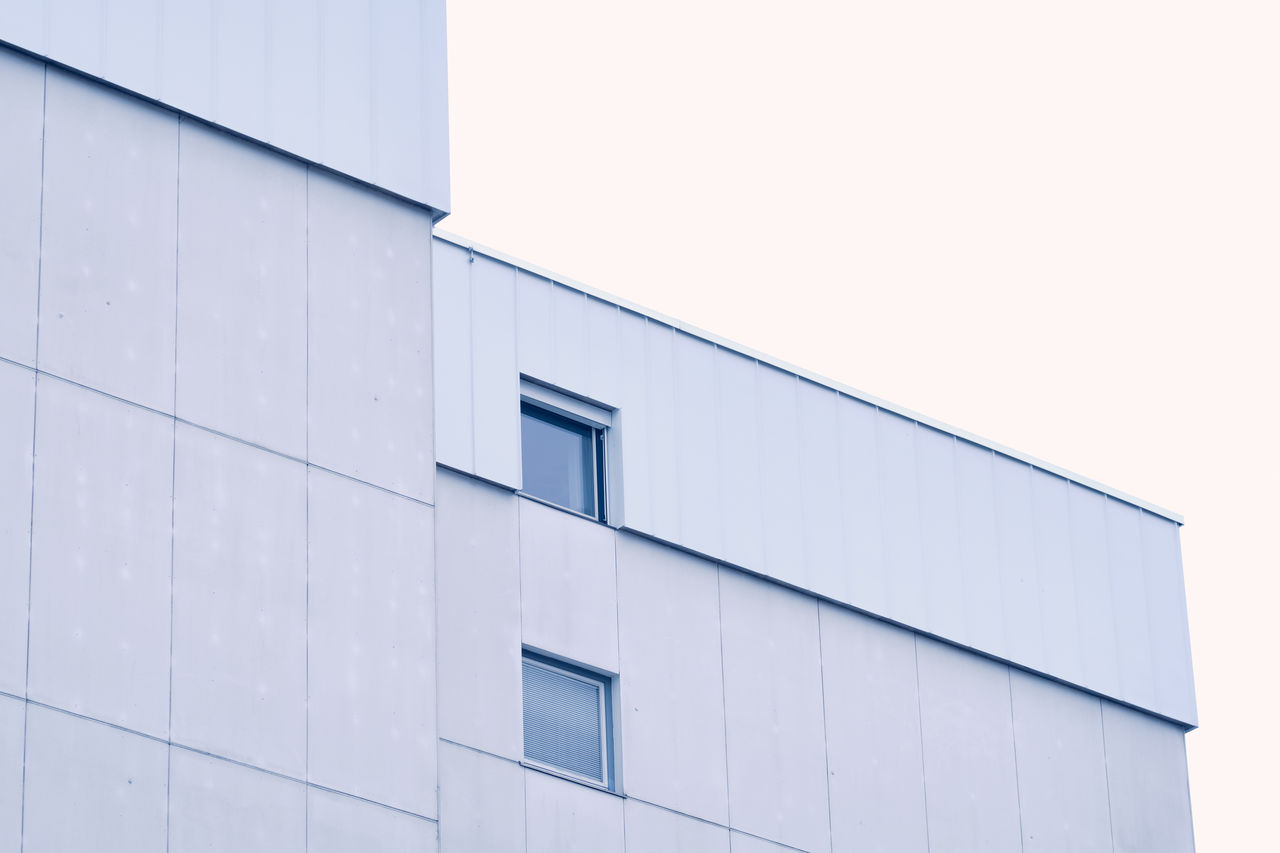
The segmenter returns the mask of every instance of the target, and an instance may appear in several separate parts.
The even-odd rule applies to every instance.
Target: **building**
[[[459,851],[1159,851],[1193,849],[1183,736],[1196,722],[1177,515],[433,230],[449,208],[443,2],[382,0],[346,4],[42,0],[0,11],[0,690],[0,850]]]

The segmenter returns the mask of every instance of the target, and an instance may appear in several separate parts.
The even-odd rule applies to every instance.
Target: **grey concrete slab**
[[[303,784],[233,762],[175,747],[171,754],[171,787],[168,850],[173,853],[305,853],[307,847],[306,788]]]
[[[180,743],[298,777],[306,775],[306,467],[275,455],[180,423],[177,434],[174,524],[173,739]]]
[[[165,412],[173,412],[177,228],[178,116],[62,71],[50,69],[47,79],[39,355],[42,369]]]
[[[432,508],[314,468],[309,477],[308,686],[308,773],[312,782],[425,816],[435,816],[436,792],[434,537]]]
[[[100,723],[33,705],[28,710],[26,778],[23,853],[65,853],[69,851],[102,849],[105,842],[115,849],[151,853],[166,852],[168,746],[162,743]]]
[[[29,697],[34,699],[163,738],[168,732],[173,420],[43,375],[38,382],[34,517],[32,535]]]

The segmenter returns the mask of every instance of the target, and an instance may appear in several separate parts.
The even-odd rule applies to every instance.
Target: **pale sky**
[[[1276,623],[1280,562],[1276,554],[1280,340],[1280,12],[1275,2],[1019,2],[771,3],[650,0],[644,4],[459,0],[449,4],[453,211],[441,227],[1182,513],[1183,547],[1201,728],[1187,738],[1198,849],[1247,850],[1275,842],[1272,814],[1280,796]]]

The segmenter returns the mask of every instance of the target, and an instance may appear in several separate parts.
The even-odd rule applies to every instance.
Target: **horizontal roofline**
[[[1184,517],[1180,514],[1045,461],[849,386],[676,319],[454,234],[437,228],[433,236],[454,245],[549,280],[568,288],[624,309],[708,342],[839,392],[845,395],[999,453],[1179,524],[1184,524]]]

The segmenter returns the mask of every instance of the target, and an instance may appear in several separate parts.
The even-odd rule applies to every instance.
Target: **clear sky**
[[[1277,641],[1280,314],[1280,9],[1274,2],[894,2],[599,2],[460,0],[449,3],[453,209],[442,227],[1185,514],[1183,545],[1201,726],[1187,739],[1198,849],[1247,850],[1274,843],[1273,808],[1280,799]]]

